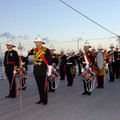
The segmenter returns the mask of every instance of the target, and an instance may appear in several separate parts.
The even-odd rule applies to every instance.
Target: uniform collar
[[[14,49],[12,48],[7,51],[12,51]]]
[[[42,46],[37,49],[39,49],[43,48],[43,46]]]
[[[36,53],[37,52],[44,47],[42,46],[38,48],[35,48]]]

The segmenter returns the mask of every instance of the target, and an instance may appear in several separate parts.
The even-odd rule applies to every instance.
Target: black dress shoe
[[[55,90],[52,90],[52,92],[55,92]]]
[[[86,95],[88,93],[84,92],[83,91],[82,95]]]
[[[26,87],[25,87],[23,88],[22,89],[22,90],[26,90]]]
[[[51,92],[51,90],[50,90],[47,92]]]
[[[43,102],[43,105],[47,105],[47,102]]]
[[[100,88],[98,85],[96,88]]]
[[[6,98],[10,98],[12,96],[9,95],[7,96],[4,97]]]
[[[11,96],[11,98],[15,98],[17,96]]]
[[[36,102],[36,104],[41,104],[42,103],[41,99],[40,101]]]
[[[87,95],[91,95],[90,91],[88,94],[87,92]]]

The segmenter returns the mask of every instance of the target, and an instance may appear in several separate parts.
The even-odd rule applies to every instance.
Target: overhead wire
[[[112,34],[120,38],[120,36],[109,30],[103,26],[93,20],[87,16],[77,10],[68,4],[61,0],[58,0],[61,2],[65,5],[67,6],[76,12],[89,20],[100,27]]]

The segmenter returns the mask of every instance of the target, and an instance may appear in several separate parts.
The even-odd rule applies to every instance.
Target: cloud
[[[19,39],[23,39],[27,40],[31,38],[30,37],[26,35],[22,36],[15,36],[8,32],[3,32],[5,33],[0,34],[0,38],[3,37],[7,39],[13,39],[11,40]]]
[[[51,42],[46,36],[45,38],[42,39],[46,42],[46,43]]]

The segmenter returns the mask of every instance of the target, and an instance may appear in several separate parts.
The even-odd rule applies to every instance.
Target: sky
[[[113,43],[115,47],[118,43],[118,41],[116,41],[116,36],[100,27],[95,24],[81,15],[74,11],[70,8],[58,0],[0,0],[0,41],[2,49],[2,51],[6,50],[5,45],[8,40],[13,39],[16,45],[17,46],[19,42],[28,50],[33,48],[35,46],[33,42],[35,38],[39,35],[45,40],[46,40],[46,44],[45,46],[49,47],[52,43],[58,53],[62,47],[65,51],[68,49],[73,49],[77,52],[78,47],[83,49],[83,45],[87,39],[91,45],[92,46],[93,46],[97,49],[98,45],[100,44],[105,48],[109,49],[110,44]],[[120,35],[120,0],[62,0],[80,12],[109,30],[118,35]],[[78,41],[79,39],[79,43],[78,45]]]

